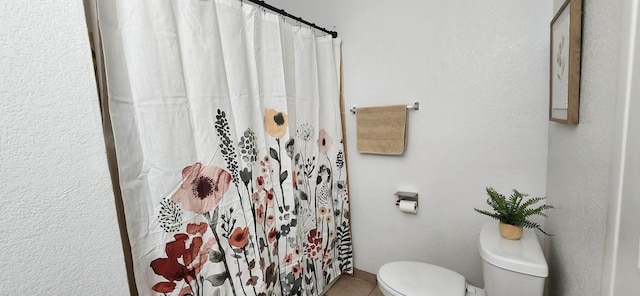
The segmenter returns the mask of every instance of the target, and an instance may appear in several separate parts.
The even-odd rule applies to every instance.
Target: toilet
[[[377,273],[377,280],[380,291],[387,296],[536,296],[543,296],[545,278],[548,276],[548,267],[536,235],[533,230],[527,229],[520,240],[510,240],[502,238],[498,230],[498,222],[487,222],[482,226],[479,237],[479,248],[482,259],[482,269],[484,280],[484,290],[467,284],[463,276],[455,272],[442,267],[426,263],[402,261],[384,264]]]

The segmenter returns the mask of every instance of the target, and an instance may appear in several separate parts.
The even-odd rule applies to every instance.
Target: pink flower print
[[[291,175],[292,179],[292,186],[294,190],[297,189],[298,184],[297,179],[297,172],[294,170],[293,170]]]
[[[286,256],[283,259],[283,264],[286,266],[290,265],[293,261],[293,254],[289,253],[291,254],[284,255]]]
[[[202,244],[202,237],[195,237],[192,239],[192,249],[189,255],[184,257],[185,263],[189,263],[185,266],[190,270],[194,270],[196,275],[200,274],[202,266],[208,262],[208,256],[209,258],[208,250],[213,246],[215,242],[215,238],[210,238],[206,243]],[[194,246],[198,248],[193,248]]]
[[[256,183],[257,187],[256,192],[259,192],[263,190],[265,185],[265,181],[263,176],[258,176],[256,179]]]
[[[329,135],[323,128],[319,132],[319,137],[317,141],[319,153],[326,154],[327,154],[333,144],[333,140]]]
[[[322,270],[326,272],[331,265],[333,261],[332,257],[331,256],[331,251],[330,249],[326,249],[325,248],[324,253],[322,260]]]
[[[273,224],[274,220],[274,216],[272,215],[268,215],[267,220],[267,226],[271,226]]]
[[[221,168],[214,166],[205,167],[200,163],[195,163],[194,165],[185,167],[182,172],[183,180],[181,185],[171,198],[174,202],[182,204],[184,209],[198,213],[203,213],[208,212],[215,208],[222,198],[224,194],[228,190],[231,179],[231,174]]]
[[[276,241],[277,237],[277,232],[275,228],[273,228],[269,231],[268,238],[268,242],[270,243],[274,243]]]
[[[326,249],[324,252],[324,256],[322,257],[326,260],[329,259],[331,254],[330,251],[331,251],[330,249]]]
[[[326,272],[329,268],[330,267],[333,260],[331,259],[326,260],[328,261],[323,262],[322,267],[323,271],[325,271]]]
[[[264,205],[260,204],[257,210],[256,211],[256,221],[258,224],[262,224],[264,221],[265,216]]]
[[[193,290],[192,292],[191,286],[187,286],[189,285],[185,286],[180,290],[180,291],[178,296],[188,296],[193,295]]]
[[[293,274],[296,279],[300,277],[302,273],[303,267],[298,263],[292,266],[292,270]]]
[[[193,264],[193,266],[196,272],[196,275],[200,273],[203,266],[208,262],[209,258],[209,249],[211,249],[216,242],[215,238],[211,237],[207,241],[203,246],[200,251],[198,255],[199,255],[199,257],[197,261],[197,264]]]
[[[301,186],[303,185],[303,181],[302,178],[298,178],[297,181],[297,186]],[[300,174],[299,172],[296,174]]]
[[[204,234],[208,228],[208,226],[206,222],[200,222],[202,223],[194,224],[196,223],[191,223],[187,224],[187,228],[186,229],[187,233],[191,235],[195,235],[198,233],[200,233],[200,235],[204,235]]]
[[[267,207],[273,207],[274,197],[275,199],[275,194],[273,190],[274,189],[270,189],[267,193],[265,199],[267,203]]]
[[[255,192],[253,193],[252,193],[251,197],[252,203],[256,204],[259,203],[260,198],[259,193],[260,192]]]

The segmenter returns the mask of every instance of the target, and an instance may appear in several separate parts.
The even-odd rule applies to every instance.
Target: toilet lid
[[[465,296],[465,280],[463,276],[453,271],[437,266],[429,264],[417,262],[392,262],[384,265],[378,271],[377,279],[382,286],[393,291],[389,291],[399,295],[414,296],[412,295],[431,296]]]

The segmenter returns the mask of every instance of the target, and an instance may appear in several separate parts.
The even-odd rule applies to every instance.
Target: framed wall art
[[[549,118],[552,121],[569,124],[578,124],[579,120],[580,83],[581,67],[582,16],[582,0],[566,0],[561,7],[551,22],[550,27],[550,85]]]

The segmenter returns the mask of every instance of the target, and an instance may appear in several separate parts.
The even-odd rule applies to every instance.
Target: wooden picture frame
[[[550,25],[550,81],[549,112],[549,120],[556,122],[570,124],[578,124],[579,120],[580,83],[581,63],[582,19],[582,0],[566,0],[554,17]]]

